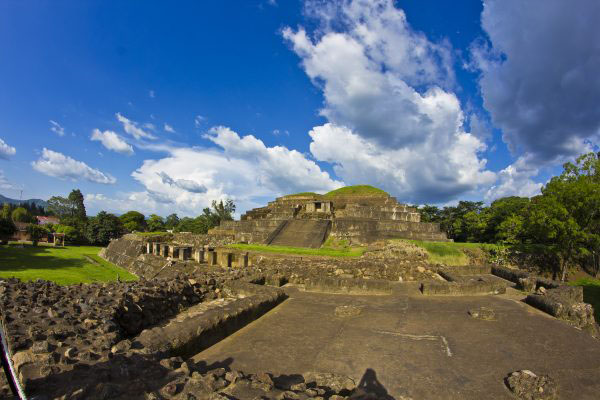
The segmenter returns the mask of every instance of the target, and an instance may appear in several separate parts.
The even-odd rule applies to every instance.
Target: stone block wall
[[[406,221],[398,221],[355,218],[336,218],[333,223],[331,234],[334,237],[342,239],[348,239],[352,242],[359,243],[370,243],[379,240],[397,238],[421,240],[446,241],[448,240],[445,233],[439,231],[439,224],[433,223],[426,223]]]

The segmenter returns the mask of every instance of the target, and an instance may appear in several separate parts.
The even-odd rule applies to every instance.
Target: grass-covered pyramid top
[[[345,197],[358,196],[383,197],[387,197],[390,195],[388,193],[378,188],[368,185],[355,185],[353,186],[348,186],[337,189],[329,192],[323,195],[312,192],[303,192],[289,195],[285,196],[286,198],[297,197],[313,196],[319,198]]]

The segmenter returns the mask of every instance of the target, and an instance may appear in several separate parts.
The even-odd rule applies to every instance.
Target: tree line
[[[596,275],[600,268],[600,153],[588,153],[578,157],[574,163],[568,162],[563,165],[563,172],[558,176],[553,177],[541,190],[541,195],[530,198],[512,196],[498,199],[486,207],[483,202],[461,201],[455,206],[440,208],[429,205],[418,207],[422,221],[439,223],[442,230],[446,232],[449,238],[459,242],[499,243],[522,248],[528,245],[535,245],[535,249],[551,256],[556,261],[550,267],[555,277],[564,280],[570,267],[587,265]]]
[[[23,222],[29,224],[27,229],[34,244],[42,237],[52,232],[64,233],[67,242],[75,244],[107,245],[111,239],[117,238],[128,232],[165,232],[169,230],[176,232],[190,232],[200,234],[207,233],[209,229],[219,225],[222,220],[232,220],[235,209],[235,205],[232,200],[220,201],[213,201],[211,208],[204,208],[201,215],[194,218],[186,217],[180,218],[174,213],[165,218],[152,213],[147,219],[140,211],[130,211],[119,216],[103,211],[92,217],[87,216],[83,195],[79,189],[75,189],[66,197],[54,196],[48,200],[47,209],[42,213],[39,208],[15,207],[9,204],[4,204],[0,216],[0,239],[9,237],[16,231],[15,222]],[[36,215],[48,215],[56,217],[60,220],[58,224],[37,225]]]

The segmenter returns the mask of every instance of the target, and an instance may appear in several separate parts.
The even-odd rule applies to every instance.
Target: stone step
[[[272,245],[299,247],[318,248],[322,245],[330,225],[330,220],[290,220],[270,243]]]

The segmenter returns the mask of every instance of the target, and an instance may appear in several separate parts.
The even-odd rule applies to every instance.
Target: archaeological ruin
[[[353,194],[348,191],[334,192],[325,196],[312,193],[302,193],[278,198],[264,207],[253,209],[242,215],[240,221],[223,221],[220,226],[210,233],[222,235],[231,235],[236,242],[257,243],[272,245],[319,248],[328,237],[346,239],[354,243],[371,243],[381,239],[399,238],[443,241],[447,239],[445,233],[441,232],[438,224],[420,222],[420,215],[415,209],[399,203],[395,198],[382,191],[367,195],[363,194]]]
[[[263,207],[246,212],[239,221],[226,221],[206,235],[171,233],[151,235],[129,234],[112,241],[99,255],[139,276],[139,281],[60,286],[46,281],[22,282],[15,279],[0,280],[2,324],[15,377],[27,398],[48,399],[403,399],[597,399],[600,392],[600,334],[592,306],[584,302],[582,288],[566,285],[508,265],[491,264],[483,258],[471,257],[468,265],[450,266],[431,262],[423,248],[403,239],[447,240],[436,224],[421,223],[417,212],[384,193],[368,196],[355,195],[350,188],[335,196],[304,194],[281,197]],[[356,257],[337,257],[299,252],[295,255],[272,250],[287,247],[314,249],[336,242],[363,248]],[[2,398],[15,398],[3,376]]]

